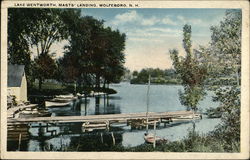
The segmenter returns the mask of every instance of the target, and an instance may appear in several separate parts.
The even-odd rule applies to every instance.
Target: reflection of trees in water
[[[109,96],[105,95],[107,96],[97,96],[93,99],[94,101],[95,107],[94,113],[95,115],[106,114],[119,114],[121,113],[120,106],[115,104],[116,103],[112,103],[114,99],[115,100],[118,100],[122,98],[115,96]],[[77,115],[78,113],[81,114],[81,111],[84,111],[84,115],[88,115],[88,110],[89,100],[83,98],[76,102],[72,108],[75,111],[79,111],[75,113]],[[81,108],[82,107],[84,108]]]
[[[111,99],[115,97],[113,96],[110,100],[110,96],[104,96],[103,99],[104,104],[103,107],[104,107],[103,110],[103,114],[119,114],[121,113],[120,106],[110,102]],[[95,109],[98,109],[99,112],[98,112],[100,115],[99,106],[100,108],[100,97],[96,97],[96,102],[99,102],[97,103],[96,103],[96,107],[99,107],[97,108]]]
[[[68,151],[111,151],[112,149],[113,144],[113,140],[110,132],[90,132],[92,133],[87,133],[83,134],[79,137],[71,137],[71,141],[69,147],[68,146]],[[122,134],[118,133],[114,133],[115,143],[117,144],[121,144],[122,140]]]
[[[100,113],[100,97],[95,97],[95,115],[99,115]]]
[[[30,135],[29,130],[29,126],[26,124],[19,124],[17,125],[12,125],[8,126],[7,135],[7,151],[15,151],[19,150],[22,151],[26,151],[28,147],[28,143]],[[21,141],[20,145],[20,149],[19,146],[19,137]]]

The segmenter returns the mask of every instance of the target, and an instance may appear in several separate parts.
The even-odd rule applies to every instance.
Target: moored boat
[[[155,140],[156,142],[161,140],[161,138],[157,136],[155,136],[155,135],[150,133],[150,134],[145,133],[144,136],[144,138],[145,142],[150,143],[154,143]]]
[[[193,120],[202,119],[202,115],[201,114],[197,114],[197,113],[193,115],[183,116],[182,116],[171,118],[172,123],[173,122],[178,122],[189,121]]]
[[[45,101],[45,106],[48,107],[61,107],[69,105],[73,102],[69,101],[63,102],[57,101]]]
[[[39,110],[35,109],[33,110],[24,110],[19,113],[19,117],[21,118],[34,117],[50,117],[52,113],[51,113],[46,110]]]

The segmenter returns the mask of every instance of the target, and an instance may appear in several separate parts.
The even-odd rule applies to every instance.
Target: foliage
[[[158,68],[154,69],[152,68],[148,68],[150,69],[142,69],[138,74],[138,71],[134,71],[132,74],[133,77],[130,82],[132,84],[146,84],[148,81],[148,77],[150,71],[151,77],[151,83],[156,84],[179,84],[180,82],[179,78],[178,78],[173,69],[168,69],[162,70]]]
[[[205,94],[204,84],[206,77],[207,72],[206,67],[206,66],[198,61],[191,51],[191,26],[189,25],[184,25],[183,30],[183,36],[184,34],[183,42],[183,46],[186,52],[186,57],[181,59],[178,55],[178,51],[174,49],[170,51],[171,59],[173,60],[173,64],[177,74],[179,74],[181,79],[182,79],[182,84],[184,87],[184,92],[180,91],[179,92],[180,96],[180,100],[183,105],[187,106],[188,109],[197,110],[197,106],[198,102],[204,98]]]
[[[216,82],[221,81],[221,77],[225,77],[228,79],[230,86],[219,85],[208,88],[216,93],[214,100],[220,102],[220,108],[223,113],[222,116],[222,124],[218,126],[215,132],[217,137],[224,140],[224,144],[227,148],[227,150],[231,150],[234,148],[239,148],[240,140],[240,110],[241,102],[240,104],[241,94],[240,80],[241,66],[241,21],[242,23],[241,11],[236,9],[237,10],[227,10],[225,17],[220,23],[220,25],[211,27],[211,33],[212,31],[210,46],[207,48],[203,48],[199,51],[206,57],[208,65],[209,80],[212,82]]]
[[[34,84],[32,87],[28,88],[28,95],[41,95],[52,96],[66,94],[73,93],[74,91],[74,84],[72,83],[63,84],[59,83],[44,82],[41,90],[39,90],[39,85],[38,83],[34,83]],[[103,92],[109,94],[116,94],[117,92],[117,91],[111,88],[99,88],[99,89],[91,87],[78,87],[77,89],[77,93],[81,93],[85,92],[86,93],[90,93],[91,91],[98,92]]]
[[[56,42],[60,42],[62,40],[67,38],[67,31],[61,17],[61,13],[62,14],[60,9],[30,9],[30,15],[28,16],[29,20],[28,26],[27,26],[30,31],[30,32],[27,37],[28,40],[31,46],[31,47],[35,47],[37,52],[37,57],[41,54],[50,54],[49,50],[52,44]]]
[[[95,84],[98,89],[100,87],[101,79],[103,80],[104,88],[106,83],[119,82],[125,70],[124,66],[125,60],[125,56],[123,52],[125,48],[125,34],[121,34],[118,30],[114,31],[109,27],[104,27],[102,20],[97,20],[90,16],[82,17],[81,18],[79,10],[75,10],[67,9],[69,10],[64,10],[63,19],[69,31],[69,45],[65,46],[65,52],[64,56],[58,62],[61,75],[61,80],[65,82],[76,81],[80,84],[87,85],[89,86]],[[68,77],[70,71],[73,71],[71,75]]]
[[[241,61],[241,30],[242,26],[241,21],[242,23],[241,11],[236,9],[237,10],[227,10],[224,20],[222,20],[218,26],[213,26],[210,28],[211,32],[211,40],[210,44],[207,48],[202,46],[198,52],[202,56],[198,59],[207,63],[209,76],[208,80],[210,84],[221,84],[224,80],[229,85],[240,85]]]
[[[125,71],[124,65],[125,61],[125,57],[124,53],[126,36],[118,30],[113,30],[109,27],[105,27],[102,20],[98,20],[90,16],[82,17],[80,9],[33,9],[29,8],[23,9],[18,9],[9,9],[8,19],[9,23],[8,34],[8,59],[10,63],[19,64],[24,64],[29,83],[37,79],[42,83],[44,79],[53,77],[55,68],[57,71],[56,75],[58,80],[69,83],[74,82],[90,86],[95,83],[96,87],[100,87],[101,79],[104,85],[115,82],[119,82]],[[49,60],[48,56],[40,56],[42,55],[52,55],[57,53],[51,53],[50,49],[53,44],[67,39],[69,43],[65,47],[65,56],[57,61],[58,69],[54,63],[50,64],[50,71],[48,73],[42,73],[39,71],[48,71],[48,67],[42,64]],[[31,56],[31,51],[35,51],[36,55]],[[33,56],[36,60],[32,60]]]
[[[27,38],[26,37],[30,32],[31,31],[27,29],[28,19],[23,19],[23,17],[25,17],[29,14],[28,10],[23,10],[16,8],[9,8],[8,11],[8,63],[15,64],[21,64],[25,65],[25,70],[28,82],[28,84],[30,84],[31,66],[31,60],[30,56],[31,52],[29,48],[29,43]]]
[[[132,152],[150,152],[154,151],[167,152],[239,152],[239,148],[237,147],[237,143],[233,145],[234,146],[229,149],[226,145],[225,147],[224,140],[214,136],[214,132],[207,135],[202,135],[197,132],[189,132],[187,136],[183,139],[178,141],[171,141],[163,143],[157,144],[155,149],[153,146],[154,145],[145,143],[138,146],[132,147],[125,147],[121,145],[117,145],[113,147],[113,151]]]
[[[40,77],[46,74],[39,74],[39,77],[33,77],[38,76],[37,72],[32,69],[35,66],[40,68],[45,65],[37,64],[33,64],[37,61],[32,61],[31,57],[32,51],[31,53],[32,48],[35,48],[37,53],[37,59],[42,54],[50,54],[49,50],[52,44],[60,41],[67,38],[67,30],[65,30],[65,26],[61,18],[61,9],[34,9],[28,8],[24,9],[18,8],[9,9],[8,20],[8,57],[9,63],[18,64],[24,64],[29,86],[33,82],[35,78],[41,79],[45,79],[47,77]],[[43,70],[47,70],[45,67]],[[50,68],[53,70],[56,68]],[[53,67],[52,65],[49,67]]]
[[[39,57],[34,60],[35,64],[34,65],[34,69],[33,67],[35,78],[36,76],[39,80],[39,91],[41,88],[42,83],[45,79],[49,79],[54,78],[54,74],[55,76],[57,66],[55,62],[50,55],[46,54],[40,54]]]
[[[222,107],[219,107],[215,108],[211,107],[207,109],[206,108],[206,113],[209,119],[210,118],[221,118],[223,112],[221,108]]]

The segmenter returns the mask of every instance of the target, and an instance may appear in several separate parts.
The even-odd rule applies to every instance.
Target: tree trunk
[[[76,96],[76,92],[77,82],[75,80],[74,85],[74,96]]]
[[[106,80],[104,80],[103,87],[104,88],[106,88]]]
[[[96,88],[100,88],[100,76],[98,72],[96,75]]]
[[[39,92],[41,90],[42,86],[42,79],[43,78],[39,77]]]

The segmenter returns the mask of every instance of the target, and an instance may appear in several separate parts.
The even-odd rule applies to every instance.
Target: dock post
[[[103,135],[101,131],[101,141],[103,144]]]
[[[19,137],[18,150],[19,151],[20,151],[21,143],[22,134],[20,132]]]
[[[115,145],[115,138],[113,132],[111,132],[112,139],[113,141],[113,145]]]
[[[153,146],[155,149],[156,145],[156,121],[154,121],[154,141]]]
[[[63,148],[62,147],[62,142],[63,144],[62,139],[62,134],[60,137],[61,150],[61,152]]]

